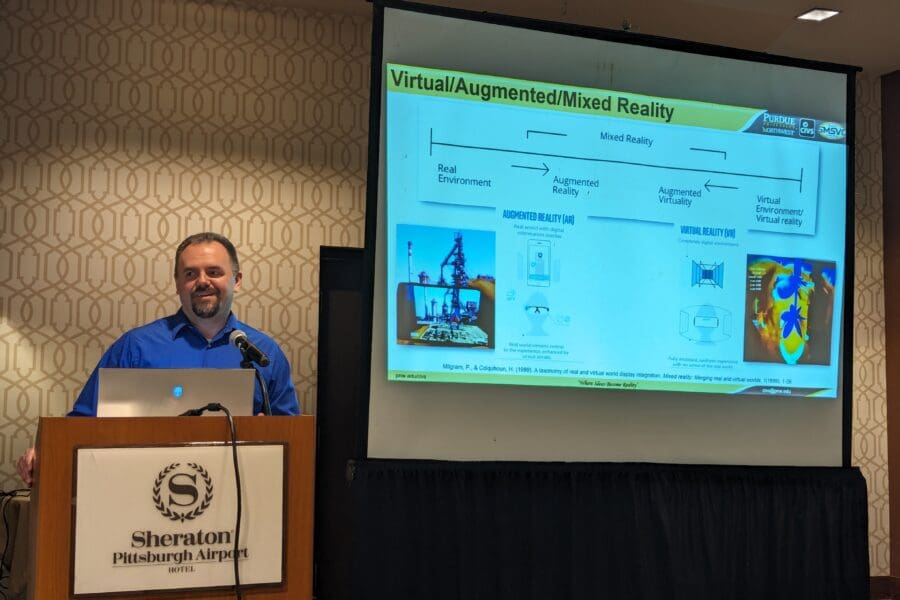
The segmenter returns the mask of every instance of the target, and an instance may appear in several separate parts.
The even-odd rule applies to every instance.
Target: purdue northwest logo
[[[213,485],[208,471],[200,465],[195,463],[187,463],[184,467],[179,463],[172,463],[160,471],[154,482],[152,497],[155,506],[162,515],[170,520],[182,522],[193,519],[199,516],[209,507],[213,497]]]

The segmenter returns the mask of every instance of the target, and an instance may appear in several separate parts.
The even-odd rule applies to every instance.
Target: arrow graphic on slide
[[[711,191],[711,188],[730,189],[739,189],[739,188],[732,186],[727,186],[711,184],[709,178],[704,185],[707,191]]]
[[[543,167],[539,167],[520,165],[511,165],[511,167],[516,168],[532,170],[543,171],[544,177],[549,172],[549,168],[546,163],[542,163]]]
[[[717,154],[721,154],[723,159],[727,159],[727,154],[725,151],[719,150],[701,148],[691,147],[690,150],[693,151],[711,153]]]
[[[526,130],[526,139],[530,138],[531,134],[550,135],[552,136],[567,137],[568,134],[564,133],[554,132],[535,130]]]

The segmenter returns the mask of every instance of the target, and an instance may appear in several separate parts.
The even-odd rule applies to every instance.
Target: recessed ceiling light
[[[840,11],[828,9],[814,8],[796,17],[799,20],[804,20],[821,22],[834,16],[840,13]]]

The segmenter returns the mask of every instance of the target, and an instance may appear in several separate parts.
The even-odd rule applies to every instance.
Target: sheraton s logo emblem
[[[202,466],[196,463],[187,463],[183,466],[179,463],[172,463],[160,471],[154,482],[152,498],[155,506],[163,516],[171,520],[182,522],[193,519],[199,516],[209,507],[213,497],[213,485],[208,471]]]

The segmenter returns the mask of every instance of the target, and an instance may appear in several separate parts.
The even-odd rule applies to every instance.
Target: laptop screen
[[[210,403],[218,403],[228,409],[233,416],[248,416],[253,414],[254,373],[253,369],[223,369],[101,368],[99,371],[97,417],[177,416],[188,410],[202,407]],[[216,412],[205,412],[206,415],[222,415]]]

